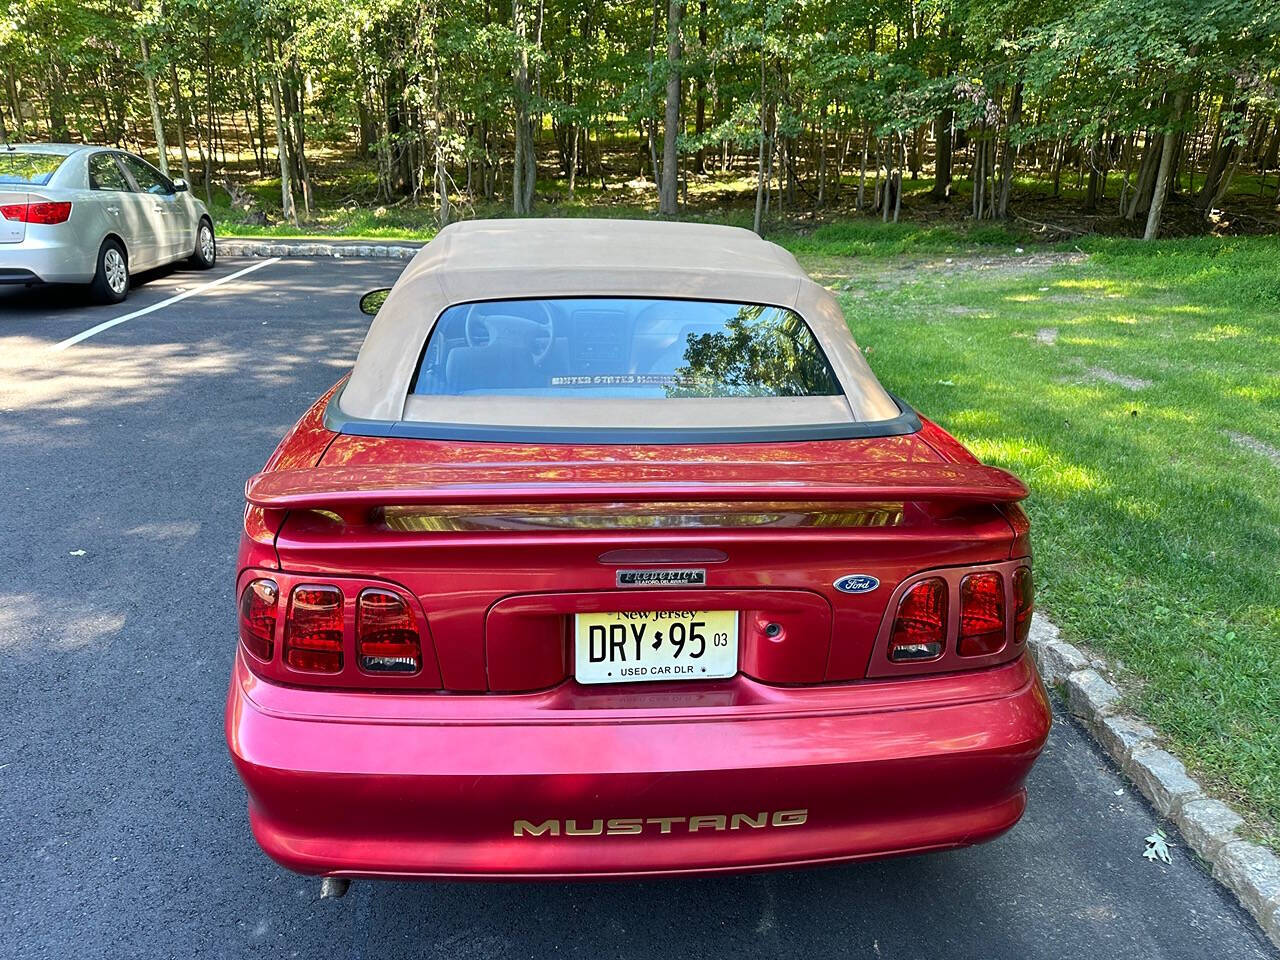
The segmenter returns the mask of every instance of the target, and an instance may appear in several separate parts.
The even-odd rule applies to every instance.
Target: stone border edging
[[[275,241],[268,239],[238,238],[218,239],[218,253],[227,256],[289,257],[326,257],[338,259],[390,259],[409,260],[420,251],[421,245],[413,246],[405,244],[328,243],[305,241]]]
[[[1034,615],[1028,642],[1045,682],[1062,690],[1068,708],[1162,816],[1174,822],[1190,847],[1209,865],[1213,876],[1233,893],[1256,920],[1273,943],[1280,947],[1280,857],[1265,847],[1237,835],[1245,820],[1227,805],[1207,795],[1198,782],[1191,778],[1180,760],[1158,746],[1156,730],[1137,719],[1119,712],[1120,692],[1095,669],[1106,664],[1086,657],[1078,648],[1060,639],[1058,628],[1038,613]]]

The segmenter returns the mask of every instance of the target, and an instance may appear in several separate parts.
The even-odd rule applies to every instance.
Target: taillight
[[[240,599],[239,626],[240,639],[246,650],[259,659],[265,661],[271,661],[277,613],[278,586],[274,581],[267,579],[258,579],[250,582],[245,588]]]
[[[421,649],[418,630],[413,614],[408,605],[396,592],[371,588],[362,591],[357,601],[356,622],[356,652],[360,668],[365,671],[384,673],[416,673],[421,667]]]
[[[889,660],[896,662],[911,662],[931,660],[941,656],[945,648],[947,629],[947,584],[942,578],[929,578],[910,588],[900,601],[889,644]]]
[[[36,224],[51,225],[66,222],[69,218],[73,206],[70,202],[43,201],[31,203],[0,205],[0,215],[8,220]]]
[[[961,656],[975,656],[996,653],[1005,646],[1006,637],[1004,584],[1000,574],[992,572],[969,574],[962,580],[960,588],[960,629],[958,651]]]
[[[343,594],[338,587],[330,585],[299,585],[292,590],[284,633],[284,659],[289,666],[299,670],[330,673],[340,672],[343,662]]]
[[[1034,607],[1034,590],[1032,573],[1030,567],[1020,567],[1015,572],[1013,578],[1014,597],[1016,602],[1014,629],[1014,644],[1021,644],[1027,641]]]

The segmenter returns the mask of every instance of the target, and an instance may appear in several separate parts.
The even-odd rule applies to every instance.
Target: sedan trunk
[[[766,683],[816,683],[863,678],[890,594],[906,578],[926,568],[1007,560],[1015,534],[998,505],[1020,499],[1025,489],[1004,472],[974,464],[940,462],[940,457],[887,459],[912,438],[815,444],[833,460],[798,459],[781,447],[742,446],[734,458],[683,460],[677,448],[631,448],[611,458],[591,455],[599,448],[579,448],[576,461],[527,460],[516,447],[498,460],[492,444],[478,460],[431,461],[408,463],[363,463],[368,444],[400,445],[401,453],[422,442],[340,438],[320,468],[266,472],[250,482],[248,496],[279,529],[276,546],[283,570],[334,576],[358,572],[400,584],[418,597],[426,614],[446,690],[528,691],[556,685],[574,674],[575,618],[582,613],[734,612],[742,673]],[[837,590],[834,583],[852,575],[880,587],[852,592]]]

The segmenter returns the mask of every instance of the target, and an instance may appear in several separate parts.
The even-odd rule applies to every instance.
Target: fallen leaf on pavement
[[[1153,862],[1158,859],[1169,865],[1172,861],[1166,838],[1162,830],[1158,829],[1154,833],[1144,838],[1148,848],[1143,852],[1143,857]]]

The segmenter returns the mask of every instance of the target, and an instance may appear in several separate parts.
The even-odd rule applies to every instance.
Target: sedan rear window
[[[46,185],[66,158],[62,155],[41,152],[0,150],[0,184],[16,185]]]
[[[804,319],[789,309],[767,305],[687,300],[628,298],[568,298],[489,301],[451,306],[442,313],[428,338],[411,390],[418,395],[646,398],[812,397],[841,395],[841,386]]]

